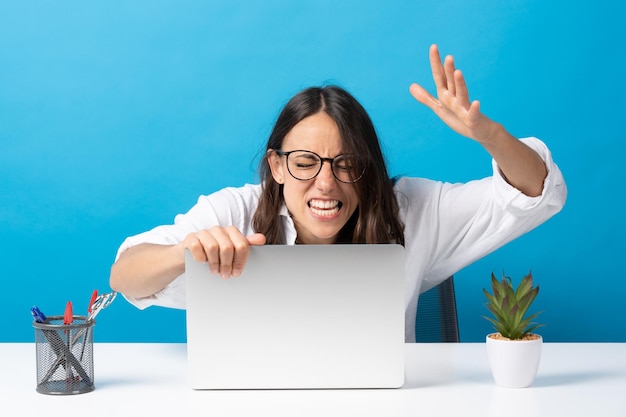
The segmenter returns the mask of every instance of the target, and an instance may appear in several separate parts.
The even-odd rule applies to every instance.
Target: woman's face
[[[334,177],[329,163],[323,162],[321,171],[315,178],[303,181],[295,178],[289,173],[286,163],[286,157],[273,152],[268,158],[274,180],[283,185],[284,198],[295,225],[299,243],[310,244],[335,243],[339,232],[355,211],[359,203],[355,185],[341,182]],[[284,138],[281,150],[287,152],[294,150],[306,150],[314,152],[323,158],[333,158],[343,153],[339,130],[334,120],[324,112],[319,112],[300,121]]]

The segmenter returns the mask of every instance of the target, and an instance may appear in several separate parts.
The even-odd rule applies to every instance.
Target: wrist
[[[476,141],[483,145],[485,147],[497,146],[497,145],[514,138],[507,132],[502,124],[496,122],[492,122],[490,127],[485,134],[480,137],[476,138]]]

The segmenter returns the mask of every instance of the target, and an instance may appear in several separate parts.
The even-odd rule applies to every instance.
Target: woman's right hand
[[[237,277],[241,275],[249,253],[249,249],[251,245],[263,245],[266,241],[265,235],[258,233],[248,236],[244,236],[236,227],[232,226],[222,227],[218,225],[209,229],[206,229],[187,235],[182,243],[183,249],[188,249],[195,260],[204,263],[208,263],[211,273],[219,275],[223,278]]]

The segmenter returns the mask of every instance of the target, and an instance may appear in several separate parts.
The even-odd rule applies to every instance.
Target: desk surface
[[[406,344],[406,381],[403,389],[363,390],[276,390],[254,391],[193,391],[187,385],[186,344],[98,344],[94,345],[95,390],[89,393],[69,396],[44,395],[36,392],[35,345],[30,343],[0,343],[0,353],[4,359],[0,390],[0,402],[4,410],[18,410],[17,415],[42,415],[47,417],[75,415],[93,416],[110,415],[126,416],[161,415],[177,416],[194,415],[247,416],[251,415],[292,416],[502,416],[626,416],[626,344],[544,344],[542,360],[534,387],[523,389],[509,389],[496,387],[489,372],[484,343],[458,344]]]

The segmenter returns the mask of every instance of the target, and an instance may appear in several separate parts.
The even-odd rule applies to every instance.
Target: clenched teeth
[[[318,216],[332,216],[338,213],[341,206],[341,202],[337,200],[311,200],[309,203],[309,207],[314,214]]]
[[[340,202],[337,200],[312,200],[308,203],[311,208],[326,209],[332,209],[339,206]]]

